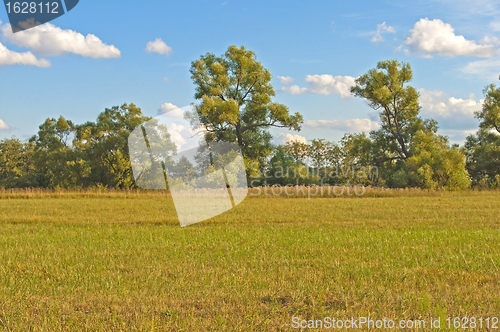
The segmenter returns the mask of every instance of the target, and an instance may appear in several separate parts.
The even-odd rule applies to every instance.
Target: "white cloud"
[[[477,132],[477,128],[473,129],[440,129],[438,130],[438,134],[443,135],[448,137],[450,143],[452,144],[457,143],[455,144],[463,145],[467,137],[467,136],[478,133]]]
[[[292,77],[288,76],[277,76],[277,77],[283,85],[289,85],[295,80]]]
[[[0,42],[0,66],[15,65],[27,65],[41,67],[50,67],[51,63],[45,59],[38,59],[33,53],[29,52],[25,52],[21,53],[13,51],[8,49]]]
[[[355,78],[350,76],[334,76],[325,74],[323,75],[307,75],[305,81],[309,83],[309,88],[300,87],[296,85],[289,87],[284,87],[280,90],[294,95],[309,93],[327,95],[333,94],[337,94],[341,96],[341,98],[347,98],[351,97],[350,90],[351,86],[355,85]]]
[[[11,129],[1,118],[0,121],[0,130],[9,130]]]
[[[351,119],[349,120],[309,120],[304,123],[304,127],[312,129],[317,129],[338,130],[348,132],[366,132],[380,128],[380,125],[376,122],[369,119]]]
[[[425,56],[432,57],[432,54],[451,57],[458,56],[492,57],[496,50],[495,45],[480,45],[470,40],[466,40],[464,36],[455,34],[454,30],[450,24],[445,23],[439,19],[430,20],[426,18],[418,21],[410,32],[412,34],[406,39],[405,44],[409,46],[410,52]]]
[[[456,130],[469,129],[471,130],[478,127],[478,123],[474,116],[474,112],[479,111],[482,106],[483,100],[476,100],[474,94],[470,94],[468,99],[457,98],[449,96],[442,91],[419,89],[420,95],[419,101],[422,108],[421,113],[422,117],[427,118],[432,118],[437,120],[440,128],[449,129],[458,129]]]
[[[456,129],[445,129],[441,130],[440,128],[439,133],[439,134],[444,135],[449,137],[450,141],[461,141],[463,142],[468,135],[475,134],[477,131],[477,129],[462,130]]]
[[[157,53],[163,55],[169,55],[172,53],[173,49],[164,42],[161,38],[157,38],[156,40],[148,42],[145,50],[150,53]]]
[[[171,103],[165,103],[161,105],[159,111],[158,109],[158,114],[165,114],[170,117],[178,117],[183,118],[184,112],[182,109],[175,105]]]
[[[481,44],[493,44],[500,45],[500,38],[494,36],[492,37],[486,36],[481,40],[478,42]]]
[[[177,124],[175,123],[171,123],[168,127],[168,131],[171,136],[171,140],[176,144],[178,150],[180,150],[183,145],[187,143],[186,139],[183,136],[183,131],[186,135],[186,132],[190,133],[190,129],[182,125]]]
[[[290,141],[296,141],[300,142],[305,143],[307,142],[306,138],[302,136],[297,134],[285,133],[280,133],[275,137],[279,138],[280,143],[285,144]]]
[[[306,93],[310,92],[308,88],[300,88],[299,86],[295,85],[293,85],[293,86],[281,88],[281,91],[289,93],[293,95],[297,95]]]
[[[46,56],[53,56],[64,55],[70,53],[77,54],[85,57],[100,58],[120,58],[121,52],[115,46],[104,44],[99,38],[92,34],[88,34],[84,37],[82,34],[72,30],[64,30],[49,23],[13,34],[9,25],[4,25],[1,29],[6,40],[18,46],[30,48],[34,54]]]
[[[386,25],[386,22],[381,23],[383,24],[377,24],[377,29],[376,34],[372,37],[371,41],[375,43],[381,42],[385,41],[385,40],[382,35],[384,33],[396,33],[396,31],[394,28],[394,27]]]
[[[483,77],[484,79],[489,81],[498,79],[500,71],[500,59],[489,59],[470,62],[462,69],[462,73]]]
[[[196,139],[193,139],[193,137],[197,137],[194,130],[188,125],[177,124],[172,122],[168,124],[168,132],[170,136],[171,141],[174,142],[177,147],[177,151],[181,151],[189,149],[198,146]],[[186,148],[182,149],[183,145]]]
[[[420,95],[419,101],[422,107],[422,115],[431,116],[437,116],[445,118],[460,116],[466,116],[473,117],[475,111],[481,110],[482,100],[476,100],[474,94],[471,94],[468,99],[448,97],[443,91],[419,89]]]

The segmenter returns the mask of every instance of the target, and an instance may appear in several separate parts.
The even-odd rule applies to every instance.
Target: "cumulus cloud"
[[[165,114],[170,117],[178,117],[183,118],[184,112],[182,109],[175,105],[171,103],[165,103],[161,105],[159,111],[158,109],[158,114]]]
[[[297,95],[306,93],[310,92],[308,88],[302,88],[296,85],[293,85],[293,86],[281,88],[281,91],[289,93],[293,95]]]
[[[48,23],[23,31],[13,34],[9,25],[2,26],[2,32],[6,40],[18,46],[30,48],[34,54],[45,56],[54,56],[63,55],[71,53],[93,58],[119,58],[121,55],[121,51],[114,46],[103,43],[99,38],[92,34],[83,35],[73,30],[64,30],[49,23]]]
[[[305,143],[307,142],[306,138],[302,136],[297,134],[285,133],[279,133],[279,134],[275,136],[278,138],[280,143],[285,144],[290,141],[296,141],[300,142]]]
[[[422,114],[431,116],[436,115],[445,118],[463,115],[468,116],[474,116],[474,112],[480,110],[483,100],[476,100],[474,94],[471,94],[468,99],[449,97],[442,91],[419,89],[420,95],[420,103],[422,107]]]
[[[25,65],[41,67],[50,67],[51,63],[45,59],[38,59],[33,53],[29,52],[25,52],[21,53],[10,50],[1,43],[0,44],[0,66],[17,65]]]
[[[198,147],[199,145],[199,139],[198,141],[199,135],[186,123],[185,125],[173,122],[172,122],[167,125],[170,136],[171,141],[176,145],[178,152]]]
[[[295,85],[288,87],[283,87],[281,90],[289,93],[293,95],[308,93],[319,94],[324,95],[337,94],[341,96],[341,98],[347,98],[351,97],[350,90],[351,86],[355,85],[355,78],[350,76],[334,76],[325,74],[323,75],[307,75],[305,81],[309,83],[309,87],[306,88]]]
[[[156,40],[148,42],[145,50],[150,53],[157,53],[163,55],[169,55],[172,53],[173,49],[164,42],[161,38],[157,38]]]
[[[405,44],[409,46],[409,51],[413,53],[429,57],[433,54],[452,57],[458,56],[493,57],[497,48],[493,45],[482,45],[470,40],[466,40],[464,36],[455,34],[453,27],[439,19],[430,20],[426,18],[418,21],[410,32],[412,34],[406,39]]]
[[[380,125],[375,121],[368,119],[351,119],[349,120],[310,120],[305,122],[303,126],[312,129],[318,129],[337,130],[347,132],[357,132],[355,133],[363,132],[367,132],[373,130],[379,129]]]
[[[5,120],[0,119],[0,130],[8,130],[12,129],[3,121]]]
[[[187,142],[185,136],[191,135],[191,130],[190,128],[183,125],[178,124],[174,123],[170,123],[168,127],[168,131],[171,136],[170,138],[176,145],[178,150],[180,150]]]
[[[394,27],[386,25],[386,22],[381,23],[383,24],[377,24],[377,30],[376,34],[372,37],[371,41],[375,43],[382,42],[386,41],[385,40],[382,35],[384,33],[396,33],[396,31],[394,28]]]
[[[277,76],[277,77],[283,85],[289,85],[295,80],[292,77],[288,76]]]
[[[474,116],[474,112],[480,110],[484,101],[485,100],[476,100],[474,94],[469,95],[468,99],[457,98],[449,96],[442,91],[419,89],[420,95],[419,101],[422,108],[421,113],[422,117],[427,118],[433,118],[438,120],[439,126],[444,129],[467,129],[476,129],[478,124]]]

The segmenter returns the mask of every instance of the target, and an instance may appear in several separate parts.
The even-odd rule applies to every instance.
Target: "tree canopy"
[[[405,159],[410,157],[409,146],[409,131],[413,122],[416,118],[419,112],[420,107],[418,101],[419,94],[412,86],[404,86],[412,80],[413,74],[410,65],[406,63],[399,63],[396,59],[378,62],[376,69],[371,69],[365,74],[359,77],[355,81],[356,85],[351,88],[351,91],[355,96],[365,98],[372,109],[380,111],[381,129],[390,134],[399,146],[398,153],[400,157]]]
[[[476,118],[480,120],[480,128],[484,130],[488,130],[492,129],[500,134],[500,88],[496,88],[495,84],[491,84],[484,89],[485,99],[481,110],[475,113]]]
[[[500,187],[500,89],[493,84],[489,84],[484,90],[485,99],[481,109],[475,113],[476,118],[480,121],[480,128],[476,134],[468,136],[465,145],[464,149],[467,156],[467,167],[469,172],[473,179],[475,185],[482,187]]]
[[[258,62],[254,52],[247,49],[243,46],[239,48],[233,45],[228,48],[224,55],[218,57],[211,53],[207,53],[192,63],[190,71],[196,88],[195,99],[200,101],[197,111],[203,126],[208,131],[210,140],[221,140],[238,143],[245,157],[250,160],[261,160],[270,154],[272,147],[270,142],[272,137],[267,130],[271,127],[284,128],[299,131],[304,118],[299,113],[291,114],[287,106],[271,101],[275,94],[271,82],[272,74]]]

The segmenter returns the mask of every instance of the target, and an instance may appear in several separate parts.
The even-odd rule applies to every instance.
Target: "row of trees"
[[[190,71],[196,88],[197,114],[190,114],[187,119],[199,118],[208,141],[236,142],[242,149],[250,185],[360,183],[381,186],[462,189],[472,186],[494,187],[500,185],[500,90],[491,84],[484,91],[486,98],[482,108],[475,114],[481,123],[477,134],[469,136],[464,147],[450,145],[447,138],[437,134],[438,126],[436,120],[424,120],[419,117],[420,106],[418,92],[408,84],[413,75],[410,65],[394,60],[379,62],[376,68],[357,78],[350,93],[366,100],[369,106],[379,112],[381,125],[379,130],[358,134],[347,133],[338,143],[319,139],[312,140],[309,144],[293,141],[281,146],[273,146],[269,128],[276,127],[299,131],[304,120],[299,113],[291,114],[287,106],[271,101],[275,93],[271,82],[271,74],[257,61],[255,53],[242,47],[231,46],[224,55],[217,57],[209,52],[193,62]],[[133,129],[150,118],[143,115],[140,109],[132,103],[106,109],[94,122],[77,125],[64,118],[45,120],[38,133],[26,142],[13,138],[0,141],[0,187],[57,187],[74,188],[96,186],[119,188],[135,187],[127,144],[127,140]]]
[[[338,144],[321,140],[313,140],[310,145],[292,141],[282,148],[285,153],[278,152],[272,160],[274,168],[287,162],[281,156],[291,156],[295,163],[303,163],[308,159],[310,164],[316,168],[323,169],[323,174],[317,172],[307,180],[317,184],[320,180],[332,184],[350,182],[397,187],[408,187],[462,189],[470,186],[472,180],[468,172],[464,150],[456,146],[450,146],[447,138],[437,134],[438,126],[436,120],[424,120],[419,117],[420,106],[418,101],[419,95],[415,89],[407,84],[412,78],[413,74],[409,64],[402,64],[394,60],[379,62],[376,68],[356,79],[356,85],[351,88],[351,93],[366,100],[371,108],[380,112],[381,128],[366,134],[346,134]],[[266,175],[267,182],[271,184],[276,180]]]
[[[127,144],[128,136],[135,127],[150,119],[142,114],[141,109],[132,104],[123,104],[106,110],[99,115],[96,121],[77,125],[63,117],[47,119],[39,128],[39,133],[25,142],[15,138],[0,140],[0,188],[38,187],[55,188],[59,187],[70,188],[79,188],[93,186],[101,186],[117,188],[129,188],[135,185],[131,169]]]

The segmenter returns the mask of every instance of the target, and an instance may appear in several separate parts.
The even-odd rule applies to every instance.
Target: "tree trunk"
[[[408,151],[405,145],[403,138],[400,135],[397,139],[402,149],[403,154],[405,155],[405,159],[409,158],[410,156]]]
[[[238,123],[236,125],[236,133],[239,147],[242,148],[243,146],[243,142],[241,128],[241,123],[239,120]]]

